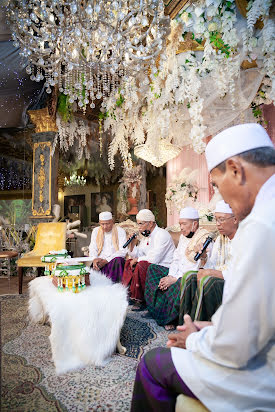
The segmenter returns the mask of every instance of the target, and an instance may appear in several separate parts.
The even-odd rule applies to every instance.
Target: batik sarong
[[[115,283],[121,281],[124,269],[125,261],[125,259],[121,257],[116,257],[106,264],[101,270],[102,274],[103,273]]]
[[[129,286],[129,294],[131,298],[139,301],[143,301],[144,297],[145,283],[147,270],[150,264],[150,263],[146,261],[142,261],[138,262],[134,268],[131,268],[130,264],[130,260],[127,260],[125,264],[123,275],[122,282],[125,286]]]
[[[179,394],[183,394],[190,397],[197,399],[196,397],[179,376],[173,363],[170,349],[166,348],[156,348],[149,351],[141,360],[137,369],[131,407],[131,412],[151,411],[158,412],[175,412],[175,407],[176,399]]]
[[[181,279],[178,279],[175,283],[168,287],[168,289],[164,291],[158,288],[159,283],[160,279],[168,275],[169,269],[165,267],[159,265],[151,264],[148,269],[145,286],[145,299],[148,311],[151,315],[156,321],[160,325],[166,325],[173,322],[178,319],[179,314],[180,302],[180,287]]]
[[[180,306],[179,315],[179,325],[184,324],[183,318],[185,314],[189,314],[192,320],[206,321],[210,321],[213,315],[222,303],[224,280],[222,279],[210,276],[206,276],[201,279],[198,285],[196,272],[190,271],[183,276],[181,280]]]

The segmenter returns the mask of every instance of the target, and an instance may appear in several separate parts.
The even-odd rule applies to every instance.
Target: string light
[[[21,127],[27,125],[27,116],[22,116],[27,109],[34,105],[37,101],[43,85],[34,83],[31,81],[25,71],[27,64],[26,58],[21,64],[21,68],[18,69],[19,63],[19,48],[14,51],[14,47],[10,41],[10,48],[7,48],[5,55],[0,63],[0,89],[4,91],[9,89],[9,93],[5,94],[3,93],[0,99],[0,109],[1,111],[0,128],[16,127]],[[18,116],[13,114],[18,112]],[[11,112],[14,116],[11,117]]]
[[[0,190],[23,190],[21,189],[29,190],[31,189],[32,175],[32,165],[28,162],[0,157]]]

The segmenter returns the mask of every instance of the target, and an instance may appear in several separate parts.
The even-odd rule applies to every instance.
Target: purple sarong
[[[171,349],[158,347],[151,350],[142,358],[137,369],[132,400],[131,412],[139,412],[143,411],[158,412],[174,412],[175,410],[176,399],[179,394],[183,394],[190,397],[197,399],[196,397],[182,380],[178,374],[172,360]]]
[[[125,261],[125,259],[121,257],[117,257],[113,259],[102,268],[101,271],[103,273],[115,283],[121,281],[124,269]]]

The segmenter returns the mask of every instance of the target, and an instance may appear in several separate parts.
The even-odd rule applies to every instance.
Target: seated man
[[[99,214],[99,222],[100,226],[95,228],[92,233],[89,249],[89,255],[92,261],[92,270],[100,271],[110,278],[113,282],[117,282],[121,280],[123,272],[127,250],[122,247],[126,241],[126,233],[124,229],[115,226],[113,220],[111,212],[103,212]]]
[[[196,263],[194,259],[196,252],[194,248],[206,239],[208,234],[206,230],[199,228],[199,215],[197,210],[191,207],[187,207],[180,210],[179,222],[181,230],[181,234],[177,248],[174,253],[172,262],[169,268],[154,264],[149,266],[147,273],[145,288],[145,301],[150,315],[156,320],[159,325],[166,325],[165,330],[173,329],[173,325],[168,325],[172,322],[178,320],[180,297],[180,288],[181,278],[185,272],[198,269],[201,264],[199,259]]]
[[[206,148],[206,157],[213,184],[217,186],[225,201],[229,203],[235,216],[241,222],[232,243],[232,257],[225,281],[223,302],[212,318],[212,323],[202,322],[193,323],[189,315],[185,315],[184,326],[178,326],[178,333],[169,334],[168,348],[156,348],[146,353],[138,367],[135,383],[131,411],[136,412],[143,411],[174,412],[177,395],[181,393],[198,399],[211,411],[228,411],[232,412],[245,411],[274,411],[275,399],[274,383],[275,377],[275,258],[274,250],[275,240],[275,149],[265,130],[258,124],[249,123],[235,126],[221,132],[210,141]]]
[[[158,227],[156,223],[154,214],[149,209],[142,209],[136,216],[137,223],[139,227],[139,232],[144,236],[137,247],[135,239],[130,245],[130,254],[132,258],[126,261],[124,270],[122,283],[127,286],[129,286],[130,297],[140,303],[144,302],[144,294],[146,274],[148,266],[152,263],[159,264],[167,268],[170,266],[175,248],[171,235],[164,229]],[[134,310],[139,309],[137,306]]]
[[[211,255],[204,267],[200,268],[198,272],[189,272],[182,277],[180,298],[179,325],[183,325],[183,318],[185,314],[189,314],[193,320],[209,321],[222,302],[224,280],[226,277],[227,269],[231,256],[231,242],[234,237],[238,227],[238,222],[228,204],[222,200],[217,203],[215,211],[216,224],[220,234],[215,241]],[[207,258],[204,253],[202,257]]]

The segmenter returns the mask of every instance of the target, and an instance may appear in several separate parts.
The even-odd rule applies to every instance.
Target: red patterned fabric
[[[136,299],[140,301],[144,301],[144,295],[146,276],[147,270],[151,263],[146,261],[142,261],[138,262],[132,270],[130,263],[131,259],[126,261],[123,274],[122,282],[125,286],[129,286],[129,294],[132,299]]]

